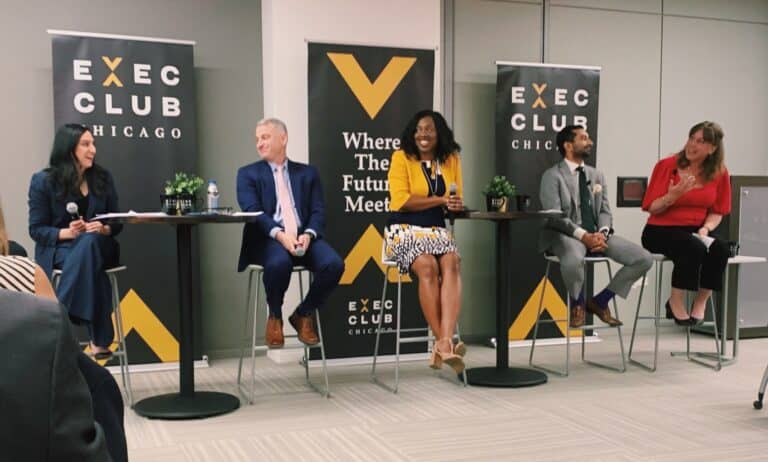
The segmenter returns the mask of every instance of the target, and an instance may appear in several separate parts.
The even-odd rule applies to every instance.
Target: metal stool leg
[[[534,368],[564,377],[568,376],[569,372],[570,340],[570,297],[566,296],[566,301],[567,305],[566,312],[566,347],[565,370],[558,370],[537,364],[533,361],[536,342],[537,341],[539,324],[544,322],[551,323],[556,323],[564,320],[562,319],[541,320],[541,316],[543,309],[543,304],[544,294],[547,288],[547,283],[550,271],[551,262],[547,259],[544,278],[536,322],[534,326],[534,335],[532,341],[531,350],[529,354],[529,365]]]
[[[121,373],[121,380],[125,389],[127,400],[130,408],[133,408],[133,403],[132,387],[130,379],[129,363],[129,359],[127,351],[127,346],[122,321],[122,314],[120,306],[119,288],[116,276],[112,273],[108,273],[109,278],[112,289],[112,296],[113,310],[118,338],[118,343],[117,348],[119,352],[119,358]]]
[[[252,354],[254,354],[254,350],[253,346],[256,327],[256,319],[254,309],[251,305],[251,299],[253,287],[253,271],[249,271],[247,292],[245,304],[245,312],[243,328],[241,339],[240,357],[239,358],[237,380],[238,389],[241,390],[242,384],[242,372],[245,354],[245,349],[246,341],[248,341],[248,327],[252,313],[254,314],[253,319],[254,326],[253,329],[253,335],[250,340],[250,349]],[[251,402],[251,396],[245,397]]]
[[[325,392],[318,390],[326,398],[330,397],[330,393],[329,380],[327,370],[326,358],[324,346],[324,341],[322,333],[322,329],[319,316],[319,313],[315,312],[319,339],[320,339],[320,350],[322,365],[323,372],[325,385]],[[314,385],[313,388],[318,389]]]
[[[722,370],[723,360],[723,356],[720,347],[720,340],[714,301],[713,296],[709,297],[708,304],[712,317],[712,321],[703,323],[704,326],[711,325],[713,329],[713,336],[716,343],[716,347],[715,352],[709,352],[691,351],[690,347],[691,339],[691,328],[689,325],[686,330],[686,351],[682,352],[672,352],[671,356],[684,356],[689,360],[712,369],[716,372]]]
[[[379,350],[384,313],[384,306],[386,298],[386,293],[388,285],[388,278],[391,267],[386,267],[384,274],[384,278],[383,287],[380,306],[381,310],[378,323],[375,343],[374,354],[372,362],[371,379],[372,381],[376,381],[376,369]]]
[[[531,349],[529,355],[529,365],[533,367],[533,360],[534,354],[537,338],[541,315],[543,307],[543,300],[545,292],[549,273],[550,263],[551,262],[547,261],[546,265],[544,278],[542,282],[542,288],[538,308],[536,321],[534,327],[534,334],[532,340]]]
[[[395,362],[395,380],[393,393],[397,393],[399,384],[399,369],[401,334],[401,306],[402,284],[402,276],[398,271],[397,300],[397,316],[396,327]]]
[[[633,350],[637,329],[637,325],[640,314],[641,305],[643,292],[646,281],[646,275],[643,275],[641,282],[641,287],[636,308],[636,311],[634,319],[629,349],[628,356],[630,362],[637,364],[649,370],[654,370],[650,367],[646,367],[641,363],[637,361],[632,359]]]
[[[624,373],[626,370],[626,359],[623,342],[621,326],[616,326],[618,340],[621,360],[619,368],[617,367],[601,363],[585,359],[584,347],[585,345],[585,337],[582,330],[582,360],[591,365]],[[609,260],[605,260],[605,262],[609,277],[609,281],[612,281],[613,277],[612,267]],[[619,319],[617,304],[615,296],[612,301],[613,302],[614,316],[618,321]],[[596,326],[586,326],[582,329],[611,328],[610,326]]]
[[[461,377],[462,375],[462,377],[461,381],[464,387],[467,387],[468,385],[467,377],[466,368],[462,371]],[[458,322],[456,325],[456,329],[457,341],[461,343],[461,337],[460,330]]]
[[[762,409],[763,405],[763,401],[766,388],[768,385],[768,367],[766,367],[761,382],[760,386],[758,390],[758,398],[753,404],[754,409]]]
[[[253,404],[255,394],[256,378],[255,374],[256,366],[256,353],[257,331],[257,320],[260,315],[260,299],[259,295],[261,286],[263,283],[263,276],[262,271],[255,271],[255,276],[256,278],[254,292],[253,312],[252,339],[251,337],[250,348],[251,363],[250,376],[249,403]]]

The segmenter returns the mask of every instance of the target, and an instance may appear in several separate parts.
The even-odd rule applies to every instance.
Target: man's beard
[[[579,151],[574,151],[574,155],[575,157],[580,159],[585,160],[590,157],[591,153],[591,148],[589,148]]]

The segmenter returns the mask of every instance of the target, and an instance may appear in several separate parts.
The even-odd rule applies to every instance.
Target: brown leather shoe
[[[314,315],[312,314],[304,316],[295,311],[289,318],[289,322],[297,332],[299,340],[306,345],[315,345],[319,343],[319,338],[314,326]]]
[[[580,305],[571,306],[570,321],[570,327],[577,328],[583,326],[585,323],[586,314],[584,308]]]
[[[621,321],[613,317],[610,312],[609,308],[604,308],[597,304],[593,299],[589,299],[586,304],[586,310],[595,315],[602,321],[612,327],[615,327],[623,325]]]
[[[270,349],[282,348],[284,344],[283,323],[282,319],[279,319],[270,315],[267,321],[265,337],[266,346]]]

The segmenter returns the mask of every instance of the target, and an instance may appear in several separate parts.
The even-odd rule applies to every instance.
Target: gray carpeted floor
[[[550,376],[547,385],[521,389],[498,389],[458,386],[446,370],[442,379],[427,367],[426,360],[403,365],[399,393],[395,395],[369,382],[369,366],[335,366],[329,369],[332,395],[328,400],[305,387],[302,367],[293,364],[278,365],[263,356],[257,359],[259,393],[254,405],[245,404],[230,415],[195,421],[150,421],[126,409],[126,426],[130,458],[133,462],[214,461],[441,461],[451,460],[590,461],[726,461],[768,460],[768,411],[754,411],[752,404],[768,358],[768,338],[741,341],[739,362],[716,372],[668,354],[685,346],[682,331],[664,330],[657,373],[649,373],[629,364],[626,374],[596,368],[580,362],[578,348],[573,348],[570,377]],[[237,360],[222,360],[196,372],[197,389],[235,392]],[[178,372],[133,373],[134,394],[138,399],[178,389]],[[594,359],[610,362],[618,359],[615,340],[607,337],[603,342],[587,345]],[[470,346],[466,362],[471,366],[493,365],[495,352],[483,346]],[[550,346],[541,348],[541,359],[553,364],[562,358],[565,346]],[[509,361],[518,365],[527,364],[528,348],[512,348]],[[713,349],[711,337],[695,336],[694,348]],[[642,335],[637,353],[650,352],[652,337]],[[382,372],[392,373],[393,366],[384,364]],[[310,372],[316,375],[321,371],[314,366]]]

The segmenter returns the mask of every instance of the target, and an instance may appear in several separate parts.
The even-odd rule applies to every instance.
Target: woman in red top
[[[678,325],[697,325],[703,321],[707,301],[713,290],[720,290],[729,254],[727,245],[723,240],[715,239],[708,248],[702,239],[711,233],[731,210],[731,190],[729,174],[724,164],[723,131],[717,123],[706,121],[694,125],[689,132],[689,137],[684,149],[674,155],[661,160],[655,166],[641,206],[650,216],[642,234],[642,245],[651,252],[664,254],[673,261],[672,286],[670,299],[666,303],[667,318],[673,318]],[[683,301],[685,290],[698,291],[689,315]]]

